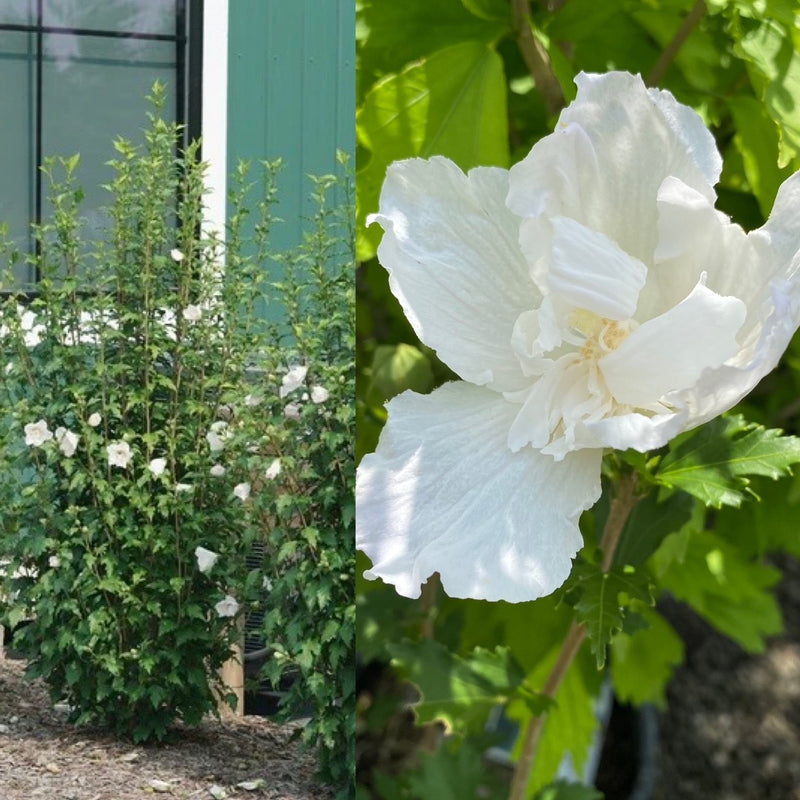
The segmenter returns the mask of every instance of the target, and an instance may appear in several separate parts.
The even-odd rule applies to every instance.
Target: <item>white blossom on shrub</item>
[[[236,485],[233,490],[233,494],[243,502],[249,498],[251,491],[251,486],[248,482],[244,482]]]
[[[87,422],[90,427],[96,427],[100,425],[102,421],[102,417],[100,413],[94,412],[88,418]]]
[[[288,403],[284,409],[284,414],[287,419],[295,420],[299,420],[301,417],[301,413],[300,415],[301,408],[300,404],[296,403]]]
[[[62,453],[67,457],[72,457],[76,451],[80,436],[75,433],[63,427],[59,426],[55,432],[55,438]]]
[[[174,490],[176,494],[185,493],[189,493],[193,491],[195,487],[191,484],[185,483],[179,483],[175,484]]]
[[[148,465],[149,470],[155,477],[161,476],[165,472],[167,465],[167,459],[162,457],[158,457],[151,460]]]
[[[195,555],[199,571],[204,574],[209,572],[217,561],[219,557],[218,554],[199,545],[195,550]]]
[[[182,315],[185,321],[195,322],[200,320],[202,316],[202,309],[198,305],[190,304],[185,307],[182,312]]]
[[[128,466],[133,456],[132,450],[127,442],[121,441],[112,443],[106,446],[107,453],[107,457],[109,465],[124,468]]]
[[[49,429],[47,423],[43,418],[35,422],[24,425],[25,440],[25,444],[29,446],[36,447],[42,446],[45,442],[53,439],[53,434]]]
[[[554,133],[538,142],[525,159],[510,170],[477,167],[466,174],[444,157],[396,162],[388,170],[375,220],[385,229],[377,256],[391,274],[390,285],[417,334],[463,380],[448,383],[426,396],[406,392],[388,403],[388,420],[375,453],[365,457],[359,469],[357,492],[357,544],[373,561],[367,576],[393,583],[401,595],[418,597],[421,583],[437,570],[449,595],[516,602],[548,595],[565,580],[582,541],[578,517],[601,496],[600,471],[604,448],[652,450],[732,407],[774,368],[800,321],[800,174],[783,182],[767,224],[748,234],[713,207],[722,163],[713,138],[698,115],[667,92],[646,88],[640,77],[618,73],[577,76],[578,97],[562,112]]]
[[[291,365],[286,375],[283,376],[281,386],[279,392],[280,397],[283,398],[303,385],[308,369],[308,367],[303,365]]]
[[[269,480],[274,480],[281,472],[281,462],[279,458],[275,458],[265,472],[265,477]]]
[[[41,341],[46,330],[45,326],[36,322],[37,316],[33,311],[19,306],[18,311],[20,318],[20,326],[24,334],[24,342],[27,347],[32,348],[37,346]]]
[[[317,385],[312,387],[310,397],[312,402],[316,404],[324,403],[329,397],[329,391],[321,386]]]
[[[58,555],[51,555],[48,559],[48,566],[55,569],[61,567],[61,561]]]
[[[219,464],[214,464],[209,471],[212,476],[217,477],[221,477],[225,475],[227,470],[223,465]]]
[[[230,435],[227,422],[220,420],[211,424],[210,429],[206,435],[206,439],[212,452],[218,452],[224,449],[226,442]]]
[[[182,251],[177,248],[173,248],[170,252],[171,258],[176,262],[181,262],[185,257]]]
[[[239,605],[235,598],[230,595],[226,595],[222,600],[215,604],[215,608],[216,612],[219,617],[234,617],[237,613],[239,609]]]

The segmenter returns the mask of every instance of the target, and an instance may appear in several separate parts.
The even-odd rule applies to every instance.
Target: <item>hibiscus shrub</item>
[[[265,548],[266,592],[262,603],[264,640],[270,651],[261,676],[277,686],[285,677],[293,678],[280,706],[283,716],[312,715],[302,734],[304,741],[320,745],[320,770],[327,782],[339,788],[338,798],[348,798],[354,785],[355,729],[354,479],[355,403],[353,245],[353,206],[348,183],[336,185],[330,175],[315,180],[314,199],[317,209],[293,261],[284,263],[283,280],[275,288],[287,301],[283,317],[273,326],[272,363],[261,360],[266,386],[252,388],[252,409],[245,437],[250,444],[247,463],[252,476],[252,495],[246,507],[249,522]],[[269,387],[285,362],[288,354],[294,366],[283,377],[278,395]],[[342,195],[333,206],[334,188]]]
[[[290,593],[275,549],[261,569],[247,569],[247,557],[258,542],[269,544],[274,536],[246,511],[258,501],[259,521],[285,501],[263,489],[278,453],[283,476],[299,475],[292,489],[304,503],[327,508],[312,518],[320,531],[314,573],[321,610],[312,618],[298,605],[283,617],[287,640],[293,623],[308,637],[340,651],[320,659],[338,676],[346,667],[353,623],[345,580],[351,551],[336,503],[345,503],[340,485],[307,478],[309,461],[324,476],[314,449],[325,427],[346,436],[348,376],[353,361],[348,296],[342,289],[346,258],[335,261],[335,276],[307,262],[310,249],[279,255],[270,252],[277,164],[265,165],[265,191],[254,213],[243,207],[245,192],[236,194],[225,245],[203,227],[204,168],[195,143],[175,157],[179,130],[153,115],[142,146],[117,141],[106,238],[90,242],[83,239],[76,158],[47,162],[53,213],[35,232],[37,255],[28,257],[40,278],[31,297],[11,289],[3,306],[0,390],[0,501],[4,510],[0,542],[7,626],[29,619],[14,641],[29,660],[29,672],[46,680],[54,697],[69,702],[74,722],[98,722],[138,741],[163,738],[174,718],[194,723],[227,692],[216,676],[241,634],[240,620],[246,610],[264,604],[264,582],[272,579],[277,603]],[[306,279],[317,285],[330,335],[313,347],[300,329],[279,331],[255,310],[267,302],[292,321]],[[286,418],[280,388],[308,359],[314,402],[299,411],[300,422]],[[297,279],[292,286],[274,287],[264,280],[272,255]],[[256,216],[252,235],[243,235],[246,217]],[[348,693],[332,680],[329,687],[339,700]],[[326,580],[340,589],[322,597]],[[329,241],[352,235],[330,229]],[[344,632],[331,635],[333,620],[340,621]],[[157,86],[153,96],[157,109],[164,92]],[[22,257],[6,244],[12,263]],[[334,226],[326,211],[318,224]],[[327,697],[320,714],[330,714]],[[347,453],[339,441],[337,459]]]
[[[389,7],[370,2],[358,11],[366,33],[359,40],[359,128],[365,156],[358,197],[359,224],[359,391],[357,546],[363,553],[358,602],[359,654],[384,677],[359,697],[359,781],[365,797],[417,798],[441,795],[524,798],[599,796],[592,788],[551,782],[568,772],[583,778],[600,725],[595,702],[607,677],[621,703],[666,705],[666,684],[685,653],[681,639],[656,604],[664,594],[679,599],[750,652],[761,650],[782,625],[774,587],[781,574],[763,558],[771,550],[800,554],[796,518],[800,441],[796,434],[800,308],[800,154],[790,111],[800,99],[787,74],[775,69],[774,53],[793,51],[793,16],[738,3],[600,4],[587,0],[545,4],[517,0],[504,5],[453,4],[451,26],[433,27],[429,6]],[[445,722],[449,735],[433,754],[414,744],[431,740],[385,712],[396,699],[381,694],[399,678],[415,683],[417,723]],[[498,753],[485,730],[502,712],[515,729]],[[515,766],[511,791],[482,760]],[[405,89],[413,83],[426,86],[426,113]],[[791,102],[778,109],[774,93]]]

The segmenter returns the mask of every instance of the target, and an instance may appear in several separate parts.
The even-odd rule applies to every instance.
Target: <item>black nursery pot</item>
[[[646,704],[638,708],[615,702],[605,732],[595,783],[596,788],[604,793],[606,800],[651,800],[655,790],[658,774],[659,723],[658,711],[654,706]]]

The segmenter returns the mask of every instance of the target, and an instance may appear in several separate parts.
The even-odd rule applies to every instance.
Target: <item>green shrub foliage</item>
[[[244,166],[239,170],[225,242],[204,226],[204,170],[197,143],[176,152],[180,130],[159,117],[164,89],[156,85],[152,116],[141,146],[117,140],[106,232],[100,242],[84,239],[77,157],[48,161],[52,214],[35,232],[36,255],[22,256],[5,243],[9,264],[27,257],[40,278],[34,294],[8,290],[2,309],[0,391],[0,482],[3,620],[8,626],[29,619],[15,641],[29,660],[29,672],[46,680],[54,697],[70,703],[73,721],[99,723],[137,741],[162,740],[175,718],[194,724],[226,694],[217,674],[241,636],[242,619],[263,609],[270,652],[266,674],[277,682],[286,669],[300,674],[285,705],[289,714],[311,706],[306,740],[322,747],[322,778],[348,788],[349,720],[353,702],[352,494],[353,379],[352,202],[349,178],[314,178],[307,238],[295,252],[277,254],[270,249],[278,163],[264,164],[263,194],[255,200]],[[247,568],[254,552],[266,553],[261,568]]]

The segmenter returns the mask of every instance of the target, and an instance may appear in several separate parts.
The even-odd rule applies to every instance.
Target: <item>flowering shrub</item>
[[[791,25],[739,4],[677,3],[644,11],[579,1],[545,5],[516,0],[494,7],[451,4],[452,25],[440,26],[424,3],[391,12],[372,3],[362,10],[360,142],[367,151],[359,181],[360,331],[357,544],[362,551],[358,602],[359,650],[363,660],[416,685],[418,700],[410,704],[419,725],[443,721],[447,732],[439,747],[395,747],[398,717],[386,724],[384,684],[364,687],[358,723],[364,737],[358,778],[365,797],[469,796],[524,798],[597,798],[594,788],[552,781],[565,774],[582,781],[598,722],[592,705],[607,681],[622,703],[665,705],[667,685],[684,647],[656,604],[668,592],[751,652],[782,625],[772,589],[780,574],[762,559],[772,549],[800,550],[783,522],[796,514],[791,467],[800,460],[800,440],[777,429],[796,426],[800,228],[795,121],[770,102],[775,93],[796,99],[796,92],[765,57],[764,44],[791,49]],[[485,727],[500,711],[517,725],[518,736],[502,745],[515,773],[510,788],[482,762],[498,757]],[[666,30],[678,30],[647,81],[630,73],[588,74],[614,63],[648,74],[647,52]],[[702,70],[680,45],[701,20],[694,43],[714,41]]]
[[[270,664],[270,676],[299,661],[309,688],[295,691],[320,703],[308,739],[334,751],[347,737],[332,737],[332,701],[352,703],[342,673],[352,661],[352,570],[347,527],[353,516],[342,518],[347,471],[344,438],[352,411],[345,400],[352,387],[352,319],[343,283],[349,267],[347,244],[324,209],[309,245],[293,255],[268,252],[276,165],[266,165],[266,192],[257,205],[253,235],[242,232],[249,211],[242,168],[225,246],[203,228],[203,168],[194,143],[175,159],[176,128],[154,115],[141,148],[119,140],[111,184],[110,231],[102,242],[81,239],[80,192],[75,186],[76,158],[49,162],[53,216],[35,232],[39,252],[31,259],[41,278],[30,301],[11,291],[2,310],[0,401],[3,524],[0,539],[7,595],[16,598],[4,622],[32,617],[15,642],[29,658],[30,673],[45,678],[54,696],[69,701],[76,722],[95,721],[137,740],[161,739],[176,716],[192,724],[214,707],[221,691],[216,671],[231,655],[242,615],[264,603],[282,613],[267,635],[282,657]],[[300,565],[309,583],[299,588],[282,551],[272,548],[262,568],[248,571],[245,560],[256,542],[273,544],[276,534],[261,525],[293,506],[318,509],[308,516],[320,533],[313,545],[305,528],[284,528],[300,556],[314,551],[315,565]],[[298,275],[289,288],[265,284],[267,256],[281,259],[287,275]],[[258,298],[268,297],[294,327],[270,325],[253,311]],[[284,597],[303,588],[314,594],[314,616],[299,602],[284,608]],[[339,465],[329,476],[318,455],[321,447],[335,448]],[[328,176],[317,183],[316,201],[322,206],[337,180]],[[297,423],[283,413],[285,392],[297,398]],[[320,334],[315,331],[308,314],[325,314]],[[306,280],[316,288],[310,307],[303,294]],[[300,653],[303,646],[313,649],[313,664]],[[323,689],[312,678],[319,671],[327,677]],[[322,777],[338,781],[342,773],[329,770]],[[303,390],[306,369],[315,382]],[[302,357],[303,375],[290,367]],[[153,94],[157,107],[163,96],[159,86]]]
[[[556,132],[540,141],[512,171],[479,167],[466,175],[444,158],[404,161],[390,167],[375,220],[386,230],[377,255],[392,276],[392,286],[419,336],[463,378],[423,398],[407,394],[392,400],[382,442],[359,469],[358,544],[374,560],[370,574],[395,584],[402,595],[419,596],[421,583],[438,570],[445,590],[453,596],[519,602],[549,594],[566,580],[581,542],[579,515],[598,501],[603,448],[650,450],[729,409],[775,366],[800,322],[800,280],[798,276],[800,174],[781,186],[770,221],[749,235],[713,209],[714,190],[723,164],[712,137],[698,116],[665,91],[647,90],[638,75],[579,75],[577,99],[561,115]],[[457,558],[467,541],[479,558]],[[620,119],[626,122],[625,146],[620,146]]]

